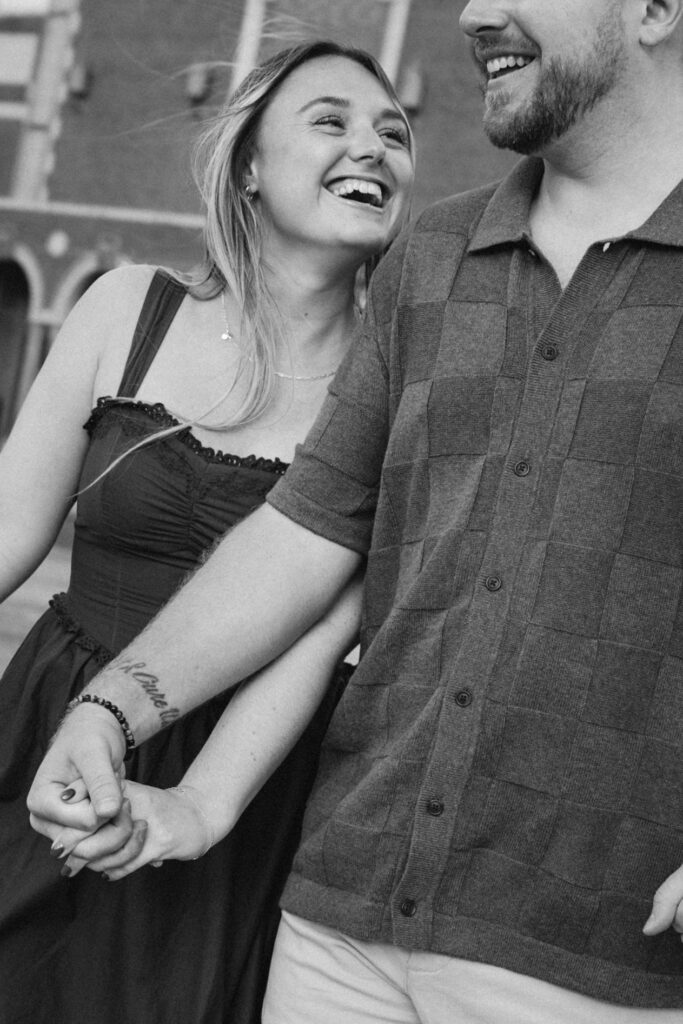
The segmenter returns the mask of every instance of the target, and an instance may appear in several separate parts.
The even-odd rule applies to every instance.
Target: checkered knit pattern
[[[683,948],[673,932],[647,940],[641,933],[655,889],[683,859],[683,184],[638,231],[588,250],[566,291],[528,241],[528,213],[542,165],[528,159],[502,185],[446,201],[427,211],[377,271],[366,327],[342,367],[306,444],[269,499],[276,508],[315,532],[368,555],[363,658],[331,725],[284,907],[364,939],[482,960],[620,1004],[683,1008]]]

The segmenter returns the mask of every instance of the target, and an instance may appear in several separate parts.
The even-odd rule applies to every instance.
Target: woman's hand
[[[62,827],[53,823],[49,823],[49,833],[53,838],[50,855],[65,862],[61,873],[66,877],[73,876],[86,865],[86,861],[73,855],[75,848],[88,838],[98,836],[93,846],[97,846],[98,856],[115,853],[125,845],[133,834],[138,833],[146,828],[146,822],[133,820],[130,801],[122,796],[124,772],[122,767],[117,773],[120,790],[121,807],[117,814],[103,824],[88,828]],[[60,800],[71,808],[76,806],[80,816],[92,816],[96,821],[84,779],[77,778],[61,791]],[[47,829],[42,829],[47,835]]]
[[[82,704],[68,713],[59,728],[36,774],[27,798],[31,827],[54,841],[66,827],[91,832],[120,813],[122,801],[120,779],[125,751],[125,742],[119,725],[110,712],[93,704]],[[70,799],[65,795],[75,786],[79,792]]]
[[[212,828],[202,808],[202,793],[187,785],[164,790],[127,780],[123,786],[125,802],[129,804],[133,828],[125,842],[112,852],[114,823],[105,824],[98,832],[84,839],[74,847],[66,865],[72,875],[85,866],[102,873],[110,880],[118,880],[146,865],[160,866],[164,860],[187,860],[196,859],[208,851],[214,840]]]

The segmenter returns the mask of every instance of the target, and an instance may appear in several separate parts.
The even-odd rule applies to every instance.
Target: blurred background
[[[481,130],[481,102],[466,45],[456,22],[463,4],[457,0],[0,0],[0,445],[67,312],[93,280],[108,269],[132,261],[189,269],[200,255],[201,212],[191,173],[191,146],[203,119],[211,115],[254,64],[284,46],[303,38],[326,37],[361,46],[380,58],[410,115],[416,136],[418,161],[415,213],[441,197],[499,178],[515,159],[489,145]],[[71,525],[69,521],[53,553],[33,578],[4,604],[0,613],[0,669],[52,593],[66,586]]]

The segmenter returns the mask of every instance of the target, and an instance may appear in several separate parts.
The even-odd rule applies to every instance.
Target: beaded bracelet
[[[79,704],[89,702],[97,704],[103,707],[112,713],[117,720],[122,730],[126,746],[125,760],[128,760],[132,755],[136,747],[134,735],[126,718],[120,708],[107,699],[86,693],[78,696],[70,701],[66,708],[67,713]]]

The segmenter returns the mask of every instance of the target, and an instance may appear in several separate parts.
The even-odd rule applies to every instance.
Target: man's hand
[[[123,799],[119,778],[126,748],[123,734],[116,720],[109,711],[93,704],[76,706],[64,719],[35,777],[27,799],[31,825],[35,830],[54,841],[66,827],[90,833],[120,813]],[[76,800],[69,790],[80,779],[83,783]]]
[[[683,864],[679,869],[670,875],[658,889],[654,895],[652,912],[643,929],[645,935],[657,935],[671,926],[680,934],[683,942]]]

